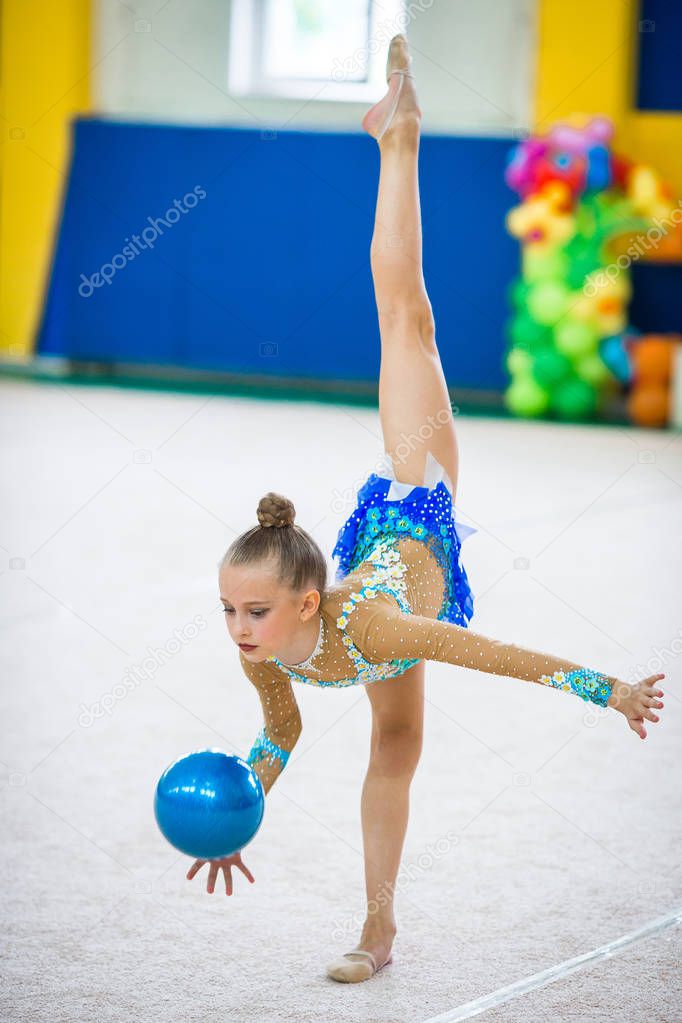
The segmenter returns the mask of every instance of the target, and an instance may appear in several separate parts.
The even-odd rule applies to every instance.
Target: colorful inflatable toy
[[[630,264],[642,254],[633,249],[633,233],[658,230],[660,238],[682,232],[682,207],[673,203],[671,191],[650,166],[638,165],[612,152],[613,124],[602,116],[554,126],[546,135],[523,140],[511,151],[505,175],[506,182],[523,200],[507,214],[506,226],[521,245],[521,274],[512,284],[509,295],[514,312],[508,324],[509,343],[504,360],[512,381],[504,397],[508,409],[519,416],[554,416],[561,419],[590,419],[599,412],[602,400],[632,383],[635,370],[633,355],[635,338],[628,324],[627,307],[631,297]],[[650,395],[629,404],[634,421],[654,423],[663,417],[663,404]]]

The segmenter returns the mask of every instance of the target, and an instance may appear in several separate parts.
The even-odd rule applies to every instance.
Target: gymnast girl
[[[327,586],[326,558],[312,537],[294,522],[294,505],[285,497],[269,491],[257,507],[258,524],[232,542],[220,564],[219,583],[229,636],[239,646],[241,666],[260,696],[264,723],[247,758],[267,793],[284,768],[301,733],[301,720],[292,682],[324,686],[365,685],[372,715],[370,757],[361,799],[367,914],[357,947],[327,966],[328,977],[343,982],[365,981],[389,962],[396,929],[393,895],[408,818],[409,791],[422,746],[425,661],[438,661],[549,686],[622,713],[631,729],[645,739],[644,720],[659,721],[652,708],[662,708],[659,673],[633,685],[568,660],[489,638],[468,629],[474,603],[461,556],[461,541],[472,530],[457,521],[453,508],[458,476],[458,448],[451,406],[436,342],[433,316],[423,277],[418,168],[421,117],[406,38],[401,33],[391,40],[387,63],[388,94],[365,114],[362,127],[379,143],[381,162],[375,222],[370,254],[381,341],[379,392],[380,418],[388,469],[385,475],[371,474],[358,494],[356,507],[341,529],[332,555],[338,562],[335,585]],[[207,889],[212,894],[219,869],[224,873],[227,895],[232,894],[232,866],[254,881],[239,852],[210,864]],[[191,880],[206,861],[197,859],[186,875]],[[429,437],[410,448],[404,437]]]

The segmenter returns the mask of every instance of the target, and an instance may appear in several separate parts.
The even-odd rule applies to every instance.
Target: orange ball
[[[673,338],[654,335],[646,335],[633,344],[631,351],[634,379],[639,383],[666,383],[671,379],[673,360],[673,351],[675,342]]]
[[[670,412],[670,393],[668,387],[657,385],[647,385],[633,388],[627,402],[627,411],[632,421],[639,426],[648,427],[660,427],[668,425]]]

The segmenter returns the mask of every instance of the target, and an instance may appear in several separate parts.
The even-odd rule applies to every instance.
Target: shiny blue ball
[[[157,823],[164,837],[178,850],[197,859],[221,859],[243,848],[257,833],[263,818],[265,801],[260,779],[242,758],[212,748],[193,752],[176,760],[164,771],[157,785],[154,801],[154,811]]]

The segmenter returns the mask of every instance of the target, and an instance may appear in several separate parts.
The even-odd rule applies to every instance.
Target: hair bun
[[[257,516],[260,526],[266,528],[273,527],[280,528],[293,525],[295,518],[295,509],[293,503],[282,495],[269,491],[259,502],[257,510]]]

